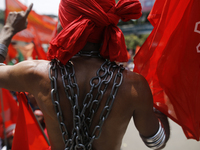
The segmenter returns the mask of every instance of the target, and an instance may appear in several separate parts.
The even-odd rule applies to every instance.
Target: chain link
[[[118,89],[122,83],[123,77],[122,71],[125,69],[121,66],[119,66],[112,62],[106,61],[102,64],[100,68],[97,72],[97,75],[90,80],[90,91],[86,95],[84,99],[82,104],[80,105],[78,100],[79,94],[79,89],[78,85],[76,81],[75,72],[73,65],[70,61],[65,65],[61,64],[58,60],[52,60],[50,64],[51,64],[49,71],[49,77],[51,81],[51,89],[52,87],[51,93],[52,101],[55,107],[56,114],[60,125],[60,127],[65,145],[65,150],[75,150],[79,149],[86,150],[92,150],[92,144],[94,140],[99,138],[101,134],[103,125],[105,121],[108,117],[111,111]],[[67,97],[70,102],[72,110],[73,116],[73,130],[70,136],[68,132],[66,126],[64,122],[62,111],[60,105],[60,98],[59,98],[57,82],[58,76],[58,70],[61,73],[63,86]],[[110,84],[113,78],[113,83],[111,90],[111,92],[106,101],[106,103],[100,115],[98,123],[94,128],[90,135],[90,130],[95,113],[98,111],[101,102],[107,89]],[[116,71],[117,72],[114,77],[113,76]]]

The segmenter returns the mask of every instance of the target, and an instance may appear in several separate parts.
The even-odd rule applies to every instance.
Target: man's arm
[[[25,12],[10,12],[6,21],[6,23],[3,27],[3,28],[0,33],[0,63],[3,63],[7,54],[7,48],[9,45],[13,36],[18,32],[24,30],[27,26],[27,18],[32,8],[33,4],[31,4]]]
[[[24,13],[24,11],[18,12],[10,12],[6,21],[6,23],[3,27],[0,33],[0,87],[6,88],[10,90],[19,91],[30,91],[30,88],[26,88],[28,87],[32,87],[32,85],[27,85],[30,83],[28,82],[22,83],[25,81],[31,81],[32,73],[31,75],[29,74],[33,72],[34,69],[37,64],[33,62],[29,61],[25,62],[22,62],[14,66],[3,66],[3,63],[6,57],[7,53],[7,47],[8,47],[10,43],[12,38],[16,33],[21,31],[27,27],[27,18],[32,8],[33,4],[31,4],[27,9]],[[25,85],[27,86],[22,86]]]
[[[147,146],[157,150],[165,147],[165,145],[169,138],[169,124],[166,116],[160,112],[155,109],[153,109],[153,99],[151,91],[148,84],[146,80],[141,76],[139,80],[138,79],[138,84],[136,88],[137,93],[138,97],[138,103],[134,112],[133,116],[135,125],[140,134],[140,135],[144,142]],[[155,139],[154,141],[154,137],[158,137]]]
[[[5,59],[5,55],[7,54],[7,48],[10,43],[12,38],[14,34],[10,28],[6,26],[4,26],[0,33],[0,63],[3,63]]]

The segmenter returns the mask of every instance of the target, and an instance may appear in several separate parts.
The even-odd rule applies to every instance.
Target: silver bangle
[[[5,66],[7,64],[1,63],[0,62],[0,66]]]
[[[5,58],[6,58],[8,50],[7,46],[3,44],[0,44],[0,55],[1,55]]]
[[[141,135],[140,135],[143,141],[147,147],[157,150],[155,149],[158,149],[164,145],[165,143],[166,136],[165,131],[160,122],[159,123],[159,128],[157,132],[154,136],[148,138],[144,137]]]

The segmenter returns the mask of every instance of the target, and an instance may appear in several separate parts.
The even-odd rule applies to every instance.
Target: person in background
[[[14,136],[16,124],[14,124],[10,125],[10,126],[6,128],[6,137],[7,145],[5,145],[4,141],[3,144],[4,145],[2,149],[3,150],[11,150]]]
[[[49,138],[48,135],[45,123],[44,116],[42,112],[39,108],[38,108],[34,110],[34,113],[43,130],[43,131],[47,137],[48,138]]]

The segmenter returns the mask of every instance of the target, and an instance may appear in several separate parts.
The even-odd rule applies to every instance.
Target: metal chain
[[[103,125],[110,113],[117,93],[118,89],[122,82],[123,76],[122,71],[125,69],[121,66],[119,66],[112,62],[106,61],[102,64],[100,68],[97,72],[97,76],[93,77],[90,82],[91,89],[86,95],[83,101],[82,107],[81,108],[78,102],[79,93],[79,89],[76,81],[74,68],[72,63],[69,61],[65,66],[55,60],[51,61],[51,66],[49,70],[49,77],[51,80],[52,92],[51,90],[52,101],[54,104],[58,120],[60,124],[61,131],[63,136],[63,140],[65,141],[65,150],[72,150],[76,149],[91,150],[93,141],[99,138],[101,134]],[[57,89],[58,67],[59,67],[62,76],[62,80],[66,95],[70,102],[72,107],[73,117],[73,129],[71,135],[68,134],[67,129],[63,121],[62,110],[61,112],[59,96]],[[91,127],[93,118],[98,109],[110,82],[114,79],[112,87],[111,92],[101,113],[98,124],[93,128],[91,136],[89,132]],[[117,69],[117,72],[114,78],[113,77],[114,73]],[[97,89],[96,95],[94,94]]]
[[[52,102],[54,105],[56,113],[60,126],[60,127],[64,141],[69,138],[69,136],[65,123],[64,125],[64,121],[61,108],[60,106],[60,102],[57,86],[58,70],[58,62],[56,60],[52,60],[50,64],[51,65],[49,71],[49,77],[51,81],[51,96]]]
[[[98,51],[80,51],[74,56],[80,56],[93,57],[103,58],[100,54],[100,52]]]

